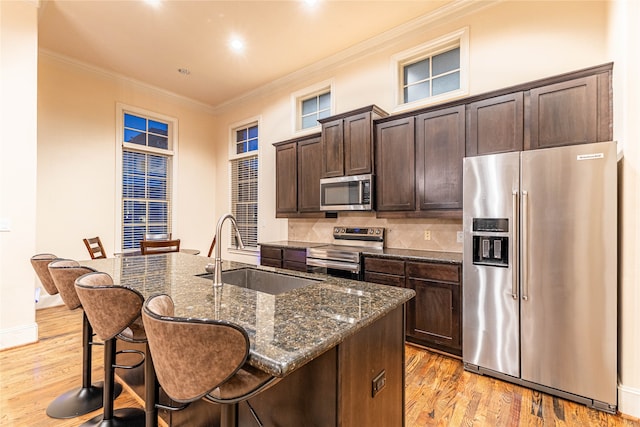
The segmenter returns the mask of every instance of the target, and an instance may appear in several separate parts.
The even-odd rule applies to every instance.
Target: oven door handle
[[[306,264],[309,266],[315,266],[319,267],[330,268],[347,271],[354,273],[360,273],[360,267],[359,263],[354,263],[336,262],[328,260],[322,260],[314,258],[306,258]]]

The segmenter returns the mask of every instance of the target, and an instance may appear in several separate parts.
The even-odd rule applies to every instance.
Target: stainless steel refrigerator
[[[465,158],[463,179],[464,187],[463,212],[464,245],[463,258],[463,361],[466,370],[497,377],[614,413],[617,408],[617,153],[615,141]]]

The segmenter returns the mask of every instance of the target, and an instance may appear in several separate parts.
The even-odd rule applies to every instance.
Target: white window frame
[[[307,87],[291,94],[291,105],[293,122],[292,123],[292,133],[297,136],[301,136],[318,132],[322,129],[320,124],[313,127],[302,129],[302,102],[308,99],[322,94],[328,92],[330,93],[330,116],[335,114],[335,94],[333,80],[327,80]]]
[[[237,248],[231,244],[232,240],[228,240],[227,249],[229,252],[254,255],[259,252],[260,230],[260,217],[261,195],[260,186],[262,169],[260,160],[262,147],[261,124],[261,117],[257,116],[233,123],[229,127],[229,135],[228,139],[229,143],[228,161],[229,211],[232,211],[233,203],[233,178],[232,161],[244,158],[252,157],[256,156],[258,160],[258,181],[257,204],[257,210],[258,216],[256,224],[256,234],[257,240],[255,248],[247,246],[243,249]],[[258,125],[258,146],[257,150],[236,154],[236,131],[240,129],[254,126]],[[234,232],[231,226],[229,233]]]
[[[123,166],[123,148],[146,153],[171,156],[170,172],[171,176],[171,230],[173,235],[178,235],[178,207],[177,203],[178,173],[178,119],[145,109],[116,102],[116,116],[115,185],[116,191],[115,222],[114,226],[115,234],[114,241],[118,252],[122,251],[123,242],[122,238],[123,216],[122,208],[123,198],[122,192]],[[156,119],[169,125],[168,133],[170,148],[166,150],[123,142],[124,118],[125,112],[151,119]]]
[[[465,96],[469,94],[469,27],[463,28],[407,50],[398,53],[392,56],[391,61],[391,67],[393,76],[394,90],[394,111],[399,111],[408,110],[435,104]],[[404,66],[452,49],[457,47],[460,47],[460,88],[456,90],[410,102],[404,104],[404,99],[403,82],[404,78],[403,73]]]

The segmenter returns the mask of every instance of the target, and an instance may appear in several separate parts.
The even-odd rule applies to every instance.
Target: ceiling
[[[469,2],[469,0],[388,0],[317,0],[313,6],[302,0],[208,1],[158,0],[155,6],[143,1],[46,0],[41,2],[39,13],[39,45],[44,51],[124,76],[200,102],[215,108],[265,85],[360,45],[380,34],[451,4]],[[240,54],[229,49],[229,40],[234,35],[244,40],[245,48]],[[180,68],[189,69],[189,74],[179,73]]]

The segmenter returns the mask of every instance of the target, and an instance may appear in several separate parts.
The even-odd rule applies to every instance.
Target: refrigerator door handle
[[[518,190],[513,190],[512,195],[512,214],[513,222],[512,226],[513,232],[513,237],[514,241],[512,247],[512,298],[517,301],[518,297],[518,249],[519,245],[518,238],[519,240],[518,227]]]
[[[522,273],[522,299],[526,301],[528,300],[528,262],[527,258],[528,240],[528,192],[523,190],[522,193],[522,227],[521,231],[522,245],[522,252],[524,255],[521,261]]]

